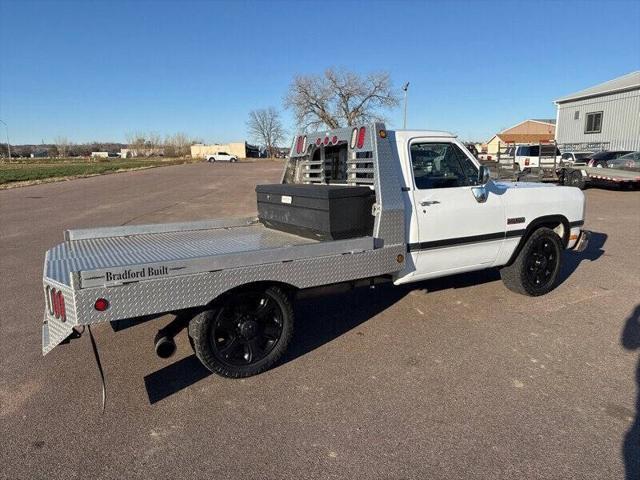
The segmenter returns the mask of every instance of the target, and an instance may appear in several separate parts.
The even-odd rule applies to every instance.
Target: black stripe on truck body
[[[542,224],[556,221],[562,223],[566,226],[568,224],[570,228],[584,225],[584,220],[567,222],[566,218],[559,216],[549,216],[536,219],[529,224],[526,229],[511,230],[504,232],[499,232],[472,236],[444,239],[426,242],[409,243],[407,247],[409,252],[427,250],[469,244],[485,242],[517,237],[527,237],[531,230]],[[563,240],[566,247],[569,232],[567,231]],[[514,253],[519,252],[523,240]]]

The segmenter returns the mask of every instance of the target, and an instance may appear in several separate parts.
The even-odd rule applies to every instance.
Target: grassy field
[[[53,178],[83,176],[101,174],[124,170],[182,164],[194,161],[187,159],[148,158],[142,159],[73,159],[27,159],[8,162],[0,162],[0,186],[7,186],[13,183],[35,181]]]

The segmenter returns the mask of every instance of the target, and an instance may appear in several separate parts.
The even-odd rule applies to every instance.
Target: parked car
[[[207,156],[207,161],[209,162],[224,161],[232,163],[238,161],[237,157],[233,155],[231,155],[225,152],[220,152],[215,154],[211,154]]]
[[[640,169],[640,150],[635,152],[631,152],[614,159],[607,161],[606,165],[608,168],[627,169]]]
[[[570,151],[562,154],[560,161],[561,165],[585,165],[591,159],[595,152],[586,152],[584,151],[580,152],[576,152]]]
[[[589,167],[595,167],[602,168],[607,166],[608,161],[616,159],[621,156],[632,152],[627,150],[617,150],[613,151],[605,151],[597,153],[590,158],[588,164]]]

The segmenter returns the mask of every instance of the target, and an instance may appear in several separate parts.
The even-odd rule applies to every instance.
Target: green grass
[[[120,170],[181,164],[190,162],[190,160],[179,159],[150,158],[152,159],[28,159],[9,162],[0,162],[0,185],[16,182],[39,180],[58,177],[77,176],[83,176],[108,173]]]

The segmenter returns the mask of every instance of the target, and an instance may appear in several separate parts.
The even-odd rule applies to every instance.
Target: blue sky
[[[451,130],[465,139],[486,140],[494,132],[528,118],[555,118],[553,99],[640,68],[640,2],[608,2],[372,1],[194,1],[43,1],[0,0],[0,118],[9,125],[12,143],[48,143],[61,134],[76,142],[99,140],[124,141],[126,132],[152,131],[162,135],[180,131],[212,143],[245,139],[248,111],[270,105],[282,109],[282,99],[294,74],[320,73],[330,65],[363,73],[388,70],[397,87],[410,80],[408,127]],[[401,108],[389,113],[388,128],[402,126]],[[290,111],[282,114],[290,133],[295,131]]]

